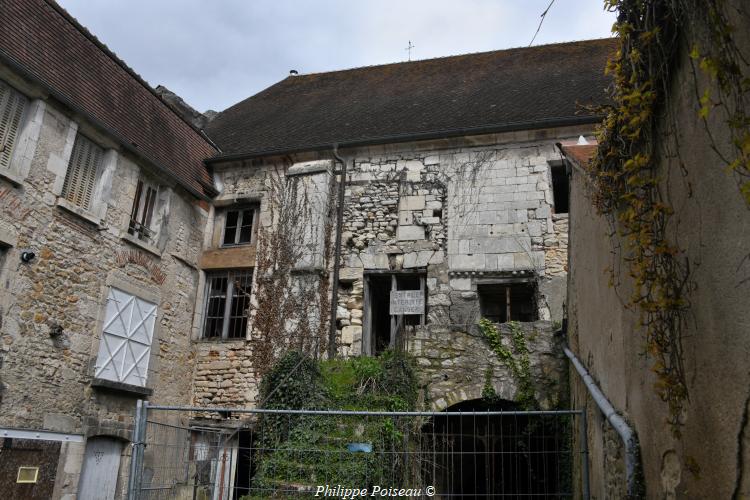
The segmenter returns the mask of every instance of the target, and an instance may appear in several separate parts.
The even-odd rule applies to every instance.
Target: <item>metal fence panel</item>
[[[263,498],[351,498],[371,497],[454,498],[573,498],[574,490],[587,497],[587,485],[572,485],[572,461],[582,458],[573,454],[573,435],[586,429],[578,411],[541,412],[365,412],[217,409],[213,412],[198,408],[150,407],[144,404],[142,423],[135,436],[143,436],[143,453],[134,466],[131,497],[140,500],[172,499],[251,500]]]

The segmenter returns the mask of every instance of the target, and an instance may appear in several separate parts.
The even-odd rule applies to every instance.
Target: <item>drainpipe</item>
[[[347,165],[346,160],[338,155],[338,145],[334,144],[332,150],[333,155],[336,160],[342,164],[340,175],[338,198],[336,228],[335,237],[334,260],[332,296],[330,318],[329,340],[328,347],[328,355],[329,359],[334,359],[336,354],[336,327],[338,300],[339,274],[341,251],[341,245],[343,218],[344,201]]]
[[[577,357],[568,347],[564,347],[564,351],[578,372],[592,398],[606,418],[619,435],[625,448],[625,457],[624,457],[626,472],[627,498],[638,498],[636,480],[636,474],[639,450],[637,438],[633,430],[618,413],[600,389],[590,374]],[[584,435],[583,440],[588,438]]]

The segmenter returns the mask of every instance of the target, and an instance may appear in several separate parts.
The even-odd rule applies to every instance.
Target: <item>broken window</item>
[[[419,274],[411,273],[368,274],[365,302],[365,311],[366,315],[364,353],[376,355],[387,349],[396,347],[403,339],[402,333],[410,327],[424,324],[425,318],[425,301],[426,293],[424,276]]]
[[[510,321],[528,322],[537,320],[536,291],[533,283],[523,282],[525,283],[482,284],[478,284],[481,316],[497,323],[504,323]]]
[[[252,271],[226,271],[207,274],[206,285],[205,317],[204,321],[203,338],[232,339],[238,339],[245,338],[247,330],[248,314],[252,283]]]
[[[554,212],[559,214],[568,213],[569,208],[569,179],[567,173],[565,163],[561,162],[551,162],[550,166],[554,205]]]
[[[129,224],[128,233],[135,236],[139,239],[150,243],[154,243],[155,232],[152,228],[152,222],[154,210],[157,200],[158,189],[157,186],[144,180],[139,180],[137,186]]]
[[[246,207],[237,209],[229,209],[224,212],[224,227],[222,239],[222,246],[233,246],[252,243],[253,237],[253,224],[255,219],[256,207]]]

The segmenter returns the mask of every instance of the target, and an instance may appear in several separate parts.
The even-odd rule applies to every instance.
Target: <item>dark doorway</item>
[[[237,466],[235,476],[235,486],[233,494],[233,499],[238,500],[243,496],[249,494],[250,483],[255,471],[253,465],[252,454],[253,442],[251,430],[238,432],[238,445]]]
[[[506,498],[570,498],[570,451],[569,416],[517,415],[483,417],[470,414],[465,416],[434,417],[423,429],[425,451],[435,459],[424,461],[430,464],[430,470],[423,471],[424,477],[434,481],[436,489],[448,497],[475,498],[501,497]],[[447,412],[494,411],[511,411],[519,409],[511,402],[504,401],[491,403],[479,400],[460,403],[449,408]]]
[[[366,339],[365,354],[377,355],[389,348],[398,348],[403,340],[402,334],[406,328],[424,324],[425,310],[422,306],[422,314],[391,314],[390,303],[392,291],[421,291],[426,298],[425,279],[423,274],[401,272],[403,273],[374,273],[367,276],[367,290],[365,300],[365,328],[368,332]]]

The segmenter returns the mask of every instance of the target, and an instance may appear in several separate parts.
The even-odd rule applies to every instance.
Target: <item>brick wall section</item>
[[[79,108],[101,122],[155,164],[171,171],[185,185],[198,192],[204,192],[203,184],[211,185],[211,179],[202,161],[215,153],[215,148],[172,111],[136,75],[54,2],[42,0],[4,0],[0,20],[0,59],[11,58],[49,87],[63,95]]]

